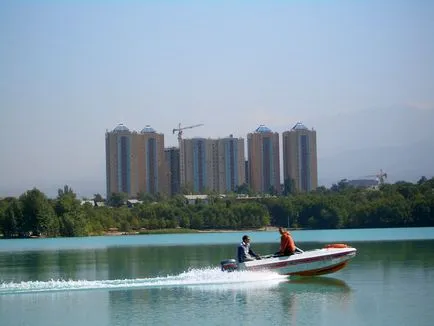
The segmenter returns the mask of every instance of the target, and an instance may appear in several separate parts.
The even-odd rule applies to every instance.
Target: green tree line
[[[281,197],[264,199],[262,202],[267,206],[273,225],[282,225],[294,228],[328,229],[347,228],[413,227],[434,226],[434,178],[429,179],[422,177],[416,184],[408,182],[398,182],[394,184],[382,184],[378,190],[352,187],[344,179],[329,189],[321,187],[312,192],[305,194],[298,194]]]
[[[198,201],[194,204],[188,204],[182,195],[168,199],[161,196],[151,196],[147,194],[139,194],[142,203],[129,207],[124,204],[126,198],[125,194],[112,194],[106,206],[100,207],[87,203],[83,205],[69,185],[58,190],[57,198],[51,199],[36,188],[27,191],[17,198],[10,197],[0,200],[0,234],[7,238],[16,237],[41,236],[45,237],[100,235],[114,228],[123,232],[178,228],[199,230],[220,229],[257,229],[267,226],[284,226],[292,228],[326,229],[349,228],[434,226],[434,178],[428,179],[422,177],[417,183],[401,182],[383,185],[377,190],[354,188],[343,180],[329,189],[321,187],[309,193],[296,193],[289,191],[283,196],[251,197],[238,197],[234,192],[222,198],[215,194],[209,194],[207,202]],[[249,189],[244,186],[239,189],[242,193]],[[96,194],[94,200],[101,201],[101,196]]]
[[[270,223],[270,217],[265,205],[257,202],[243,203],[231,200],[213,200],[210,204],[200,203],[189,205],[182,196],[154,201],[150,199],[130,208],[123,204],[126,198],[124,194],[113,194],[108,202],[108,206],[98,207],[89,203],[82,204],[70,187],[66,186],[58,191],[58,196],[54,199],[50,199],[39,190],[35,188],[27,191],[18,198],[9,197],[0,201],[0,234],[7,238],[16,237],[43,236],[49,237],[64,236],[71,237],[75,236],[100,235],[114,228],[124,232],[143,230],[168,229],[179,228],[200,230],[213,229],[227,229],[260,228]],[[101,199],[99,195],[95,195],[95,200]]]

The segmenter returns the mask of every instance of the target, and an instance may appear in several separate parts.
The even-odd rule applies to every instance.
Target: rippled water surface
[[[218,267],[220,260],[233,257],[241,233],[80,238],[72,239],[0,240],[0,325],[6,325],[261,325],[434,325],[434,313],[432,303],[434,288],[434,228],[406,229],[310,231],[299,231],[293,233],[299,247],[306,249],[321,247],[326,243],[343,241],[357,248],[359,253],[345,269],[327,277],[305,278],[290,278],[270,272],[248,272],[222,273]],[[275,232],[251,232],[252,246],[257,252],[264,254],[276,251],[279,237]]]

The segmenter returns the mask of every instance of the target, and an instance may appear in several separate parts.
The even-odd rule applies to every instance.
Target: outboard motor
[[[235,271],[238,267],[237,263],[235,259],[226,259],[221,261],[221,270],[224,271],[230,272]]]

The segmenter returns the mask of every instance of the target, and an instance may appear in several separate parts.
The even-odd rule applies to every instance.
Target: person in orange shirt
[[[294,241],[291,236],[290,233],[283,228],[279,226],[279,232],[281,235],[280,248],[279,252],[276,253],[276,255],[281,256],[288,256],[294,254],[296,250],[296,247]]]

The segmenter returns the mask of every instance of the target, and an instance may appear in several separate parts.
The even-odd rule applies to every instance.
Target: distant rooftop
[[[150,125],[146,125],[141,131],[142,135],[144,133],[156,133],[156,130],[151,127]]]
[[[300,122],[296,123],[292,129],[293,130],[308,130],[308,129],[305,125]]]
[[[268,133],[272,132],[271,129],[270,129],[264,125],[260,125],[255,131],[255,132],[262,133]]]
[[[129,132],[129,130],[125,125],[121,124],[118,125],[118,126],[114,128],[113,132]]]

